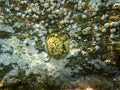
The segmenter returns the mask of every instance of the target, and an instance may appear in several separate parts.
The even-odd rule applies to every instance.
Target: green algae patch
[[[46,45],[48,52],[50,56],[57,59],[61,59],[66,57],[69,51],[69,40],[61,34],[59,33],[53,33],[49,35],[48,35],[46,39]]]

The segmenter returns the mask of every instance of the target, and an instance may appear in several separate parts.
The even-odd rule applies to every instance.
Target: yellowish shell
[[[62,37],[63,36],[57,33],[53,33],[49,35],[48,35],[46,39],[46,44],[48,52],[50,55],[51,56],[58,59],[65,58],[69,51],[69,42],[66,38]]]

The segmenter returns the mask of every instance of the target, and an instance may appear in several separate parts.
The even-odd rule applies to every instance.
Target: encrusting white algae
[[[120,0],[0,0],[0,90],[27,90],[25,89],[32,90],[120,90],[120,28]]]

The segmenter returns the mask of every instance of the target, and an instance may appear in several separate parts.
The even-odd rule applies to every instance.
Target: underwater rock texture
[[[11,85],[22,84],[20,85],[28,84],[28,87],[32,85],[39,90],[43,90],[51,87],[53,88],[49,90],[60,90],[56,87],[65,88],[76,84],[81,82],[79,80],[81,76],[93,75],[94,74],[112,78],[109,80],[116,82],[118,86],[120,85],[119,81],[120,59],[120,4],[119,0],[6,0],[2,0],[0,4],[0,89]]]

